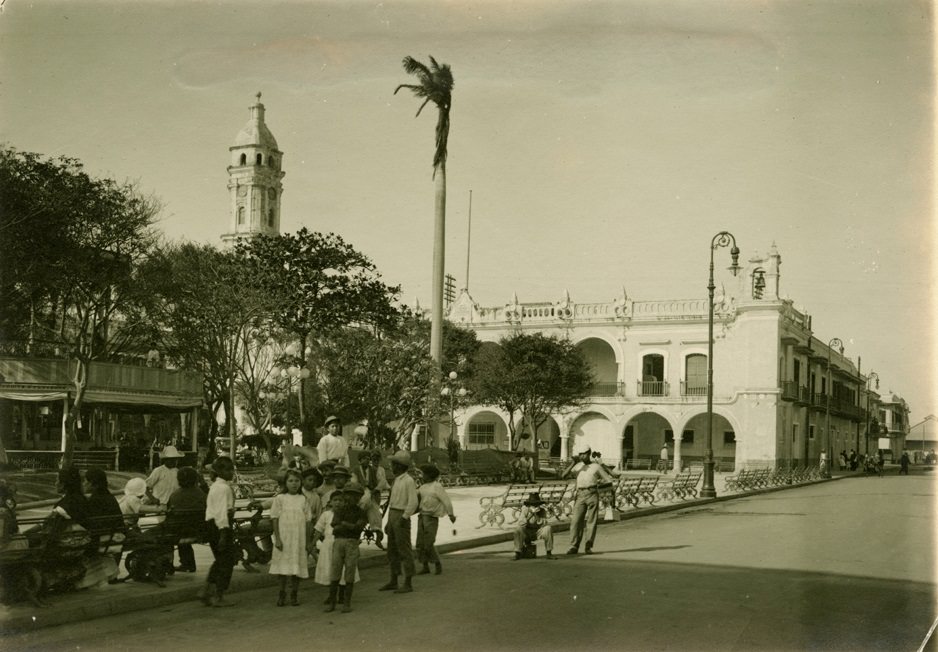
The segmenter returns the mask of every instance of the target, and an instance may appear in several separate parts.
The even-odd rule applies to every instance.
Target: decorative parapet
[[[610,302],[576,303],[565,294],[559,302],[522,302],[514,295],[509,303],[499,307],[483,307],[472,303],[467,297],[464,303],[456,302],[448,315],[452,321],[480,326],[514,324],[538,324],[634,322],[687,320],[692,321],[706,320],[708,315],[708,299],[634,301],[626,295]],[[736,306],[731,297],[715,301],[715,313],[722,319],[735,316]]]

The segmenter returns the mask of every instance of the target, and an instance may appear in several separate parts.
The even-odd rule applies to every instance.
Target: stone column
[[[682,458],[681,453],[682,437],[680,433],[675,432],[674,441],[673,466],[675,473],[679,472],[682,467]]]

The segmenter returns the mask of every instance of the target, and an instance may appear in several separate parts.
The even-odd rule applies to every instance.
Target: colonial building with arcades
[[[580,444],[601,452],[604,462],[623,467],[658,458],[663,442],[668,442],[674,466],[703,459],[707,446],[707,369],[708,299],[635,300],[624,289],[621,295],[606,303],[577,303],[565,291],[558,300],[527,303],[514,298],[505,305],[487,307],[477,304],[465,290],[450,306],[446,317],[453,323],[473,329],[484,346],[497,346],[500,338],[515,332],[539,332],[571,339],[590,362],[595,378],[588,405],[568,414],[552,414],[537,434],[548,450],[540,454],[567,459]],[[817,464],[823,447],[823,434],[829,432],[834,454],[853,448],[861,452],[876,449],[876,437],[867,437],[868,382],[853,361],[823,336],[816,338],[810,316],[779,295],[781,258],[774,244],[764,256],[754,256],[714,301],[713,457],[725,465]],[[492,406],[471,406],[457,419],[457,434],[464,449],[508,448],[508,416]]]

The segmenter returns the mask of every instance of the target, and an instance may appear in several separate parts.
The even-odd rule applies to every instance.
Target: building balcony
[[[86,399],[90,402],[149,404],[177,407],[200,406],[202,399],[202,383],[200,375],[192,372],[93,361],[87,366]],[[25,357],[1,356],[0,361],[0,389],[14,396],[18,393],[47,395],[51,400],[75,391],[73,380],[76,370],[76,364],[74,360]]]
[[[799,384],[795,381],[783,381],[781,384],[781,395],[783,400],[792,401],[803,404],[808,404],[812,401],[808,387]]]
[[[645,397],[655,396],[660,397],[669,396],[670,387],[668,381],[637,381],[637,395]]]
[[[682,396],[695,396],[693,397],[701,396],[705,397],[707,394],[707,385],[694,382],[695,383],[689,383],[686,381],[681,381],[680,386]]]

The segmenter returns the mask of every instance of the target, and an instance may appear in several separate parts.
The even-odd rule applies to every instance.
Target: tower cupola
[[[275,235],[280,232],[280,214],[283,172],[281,167],[283,154],[278,148],[276,140],[265,122],[265,108],[261,101],[261,93],[256,93],[257,102],[249,108],[250,117],[247,123],[236,135],[234,144],[229,148],[228,184],[231,214],[229,231],[221,237],[226,246],[231,246],[239,240],[260,234]]]

